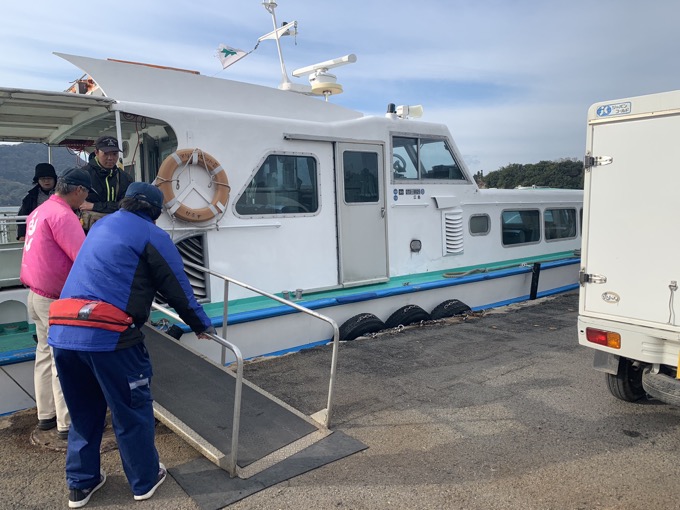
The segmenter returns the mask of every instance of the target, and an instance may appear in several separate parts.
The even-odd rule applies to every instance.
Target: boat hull
[[[356,315],[369,312],[385,322],[396,310],[409,305],[417,305],[429,313],[442,302],[453,299],[461,301],[475,311],[484,310],[530,299],[533,275],[532,266],[521,266],[516,268],[435,281],[376,292],[363,292],[359,289],[353,294],[331,299],[300,301],[295,303],[309,308],[334,320],[339,326]],[[285,306],[278,306],[251,312],[241,312],[229,315],[227,330],[219,328],[217,332],[239,348],[246,360],[263,356],[277,356],[324,344],[332,340],[333,332],[329,324]],[[578,284],[579,258],[571,258],[542,264],[535,297],[542,297],[576,289]],[[194,334],[187,332],[181,336],[181,341],[198,352],[219,363],[223,361],[221,347],[212,342],[197,339]],[[227,365],[235,360],[227,351],[224,360]],[[220,317],[213,321],[218,326],[223,325]]]

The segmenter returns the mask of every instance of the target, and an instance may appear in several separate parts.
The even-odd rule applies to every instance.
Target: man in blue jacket
[[[154,224],[164,205],[162,192],[151,184],[136,182],[129,186],[118,211],[105,217],[94,225],[81,249],[64,286],[60,299],[53,304],[78,303],[71,298],[85,299],[122,314],[125,320],[117,332],[88,322],[89,315],[82,308],[75,318],[76,325],[59,324],[51,309],[49,339],[71,420],[66,459],[66,474],[69,491],[69,507],[78,508],[86,505],[92,494],[104,484],[107,475],[100,469],[100,447],[108,404],[123,466],[135,500],[149,499],[167,476],[165,468],[160,462],[155,445],[154,419],[150,387],[152,368],[141,328],[149,317],[154,296],[160,290],[169,303],[201,339],[216,331],[195,298],[180,255],[168,234]]]

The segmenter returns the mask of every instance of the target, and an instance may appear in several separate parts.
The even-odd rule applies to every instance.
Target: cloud
[[[527,163],[563,157],[582,157],[585,149],[585,118],[588,107],[594,102],[679,88],[680,69],[676,64],[680,48],[675,21],[680,13],[680,3],[669,0],[636,1],[628,0],[482,0],[471,2],[465,0],[312,2],[300,0],[279,0],[277,22],[298,20],[299,35],[281,39],[288,71],[349,53],[357,53],[358,63],[334,70],[346,93],[331,99],[336,103],[371,114],[383,115],[388,102],[425,105],[425,120],[446,123],[471,168],[490,171],[509,163]],[[169,0],[161,8],[156,4],[127,0],[117,2],[114,9],[97,7],[79,9],[44,0],[5,5],[0,43],[5,50],[0,57],[0,86],[64,90],[80,71],[50,53],[56,51],[101,58],[118,58],[196,70],[206,75],[273,86],[281,80],[275,42],[265,40],[256,51],[229,69],[222,71],[215,54],[218,43],[224,43],[250,52],[260,36],[274,29],[270,18],[259,0],[232,2],[184,2]],[[293,82],[308,83],[304,77]]]

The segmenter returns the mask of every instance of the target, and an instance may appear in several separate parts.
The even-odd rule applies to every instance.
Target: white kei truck
[[[604,372],[610,393],[621,400],[634,402],[648,395],[672,405],[680,406],[680,381],[678,371],[680,352],[680,295],[676,301],[680,276],[680,91],[667,92],[596,103],[588,110],[585,167],[583,230],[581,257],[578,333],[579,344],[595,349],[594,368]]]

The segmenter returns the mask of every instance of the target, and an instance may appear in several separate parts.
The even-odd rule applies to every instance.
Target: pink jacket
[[[78,252],[85,239],[85,235],[78,218],[66,201],[57,195],[52,195],[48,200],[33,211],[27,219],[27,227],[20,276],[21,281],[34,292],[42,296],[54,299],[58,298]]]

